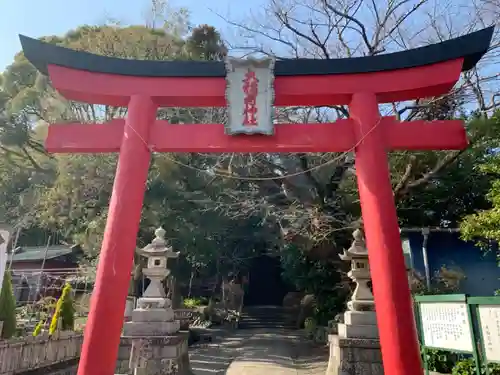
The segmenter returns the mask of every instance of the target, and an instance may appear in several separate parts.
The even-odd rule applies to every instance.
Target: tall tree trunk
[[[220,273],[220,262],[221,261],[217,260],[216,267],[216,271],[215,280],[211,293],[211,299],[214,299],[218,289],[219,289],[221,276]]]
[[[172,309],[177,309],[181,307],[182,297],[179,292],[180,292],[180,289],[178,283],[177,278],[173,276],[171,276],[169,281],[170,281],[170,292],[172,304]]]
[[[192,287],[194,276],[194,270],[191,266],[191,271],[190,275],[188,291],[188,298],[191,298],[192,294]]]

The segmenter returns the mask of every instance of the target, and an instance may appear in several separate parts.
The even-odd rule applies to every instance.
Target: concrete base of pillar
[[[378,339],[356,338],[343,338],[336,335],[329,335],[329,341],[330,351],[329,362],[326,375],[383,375],[384,373],[380,348],[380,343]]]

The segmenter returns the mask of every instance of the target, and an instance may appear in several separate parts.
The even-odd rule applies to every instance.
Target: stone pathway
[[[195,375],[263,375],[280,375],[284,374],[297,375],[324,375],[327,364],[327,349],[314,347],[304,341],[301,335],[293,331],[277,330],[238,330],[230,332],[225,332],[215,339],[213,343],[197,348],[191,348],[190,360],[192,369]]]
[[[234,359],[238,356],[238,351],[243,346],[243,342],[253,335],[247,331],[229,331],[224,331],[214,332],[214,336],[213,343],[196,345],[189,349],[191,367],[195,375],[213,375],[226,374],[227,370]]]
[[[299,375],[324,375],[328,366],[329,348],[326,346],[314,346],[303,340],[298,340],[295,349],[295,362],[297,369]]]

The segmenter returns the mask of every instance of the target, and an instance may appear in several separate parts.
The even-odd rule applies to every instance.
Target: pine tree
[[[3,323],[3,328],[1,334],[1,338],[6,339],[11,338],[15,334],[16,330],[16,310],[15,312],[16,305],[15,298],[13,292],[12,280],[10,272],[6,270],[4,277],[0,294],[0,319]]]
[[[59,299],[57,303],[55,311],[53,315],[49,329],[49,334],[52,335],[58,328],[58,322],[61,318],[61,330],[74,330],[74,312],[75,314],[74,302],[72,296],[72,288],[70,284],[66,283],[62,291],[61,297]]]

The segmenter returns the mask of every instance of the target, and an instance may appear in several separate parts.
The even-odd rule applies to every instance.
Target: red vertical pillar
[[[128,111],[117,167],[97,272],[96,282],[92,295],[89,317],[85,328],[84,339],[78,371],[78,375],[114,375],[123,322],[124,311],[136,244],[136,240],[141,214],[150,159],[150,152],[147,145],[150,129],[156,118],[157,107],[149,97],[133,96],[129,102]]]
[[[355,149],[356,159],[355,163],[366,241],[368,250],[377,318],[385,375],[422,375],[422,370],[411,299],[405,266],[396,211],[391,184],[383,128],[378,126],[380,117],[376,96],[372,93],[360,93],[354,95],[349,106],[351,118],[356,122],[355,131],[359,144]]]

